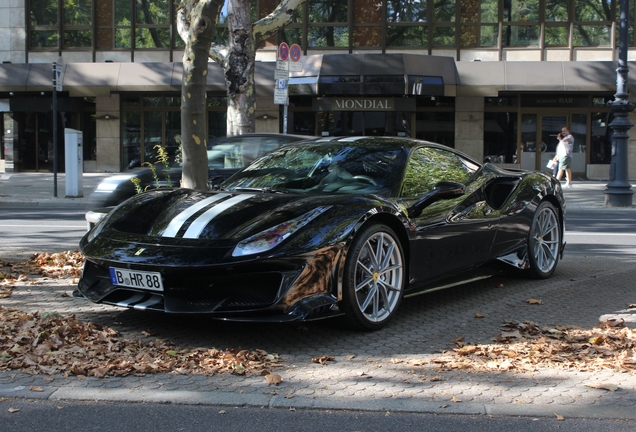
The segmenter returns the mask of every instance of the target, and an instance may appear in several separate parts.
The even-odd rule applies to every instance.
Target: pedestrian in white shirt
[[[565,171],[567,181],[565,187],[566,189],[572,187],[571,181],[572,177],[571,170],[571,166],[572,154],[574,142],[574,138],[567,127],[563,127],[561,132],[557,137],[559,141],[554,161],[558,163],[558,168],[557,179],[561,180]]]

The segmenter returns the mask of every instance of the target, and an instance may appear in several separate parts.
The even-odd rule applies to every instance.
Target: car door
[[[411,257],[411,283],[425,282],[438,277],[464,270],[482,263],[489,259],[491,246],[497,229],[499,216],[486,202],[483,191],[486,180],[479,165],[451,151],[435,147],[422,147],[412,150],[406,169],[400,197],[417,199],[432,189],[438,182],[449,181],[463,184],[467,190],[462,196],[439,200],[422,209],[421,214],[411,218],[415,233]]]

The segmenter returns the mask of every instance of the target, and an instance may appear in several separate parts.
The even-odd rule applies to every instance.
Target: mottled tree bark
[[[183,0],[178,11],[177,25],[179,34],[186,44],[183,56],[182,95],[181,100],[181,129],[183,170],[181,186],[199,190],[208,190],[207,133],[206,123],[207,111],[207,87],[208,57],[220,10],[223,5],[223,0]]]
[[[228,6],[229,50],[225,72],[228,100],[227,125],[228,133],[235,135],[254,132],[255,116],[254,67],[256,50],[250,14],[250,6],[249,1],[241,0],[230,0]]]
[[[227,131],[228,135],[237,135],[254,132],[256,103],[254,80],[254,69],[256,49],[262,41],[272,36],[284,25],[291,22],[295,9],[306,0],[283,0],[273,12],[255,23],[251,22],[249,0],[230,0],[228,8],[228,26],[230,38],[226,56],[220,65],[224,66],[228,98]],[[214,56],[211,52],[210,57],[216,60],[219,48],[214,46]],[[272,77],[272,87],[274,84],[274,77]]]

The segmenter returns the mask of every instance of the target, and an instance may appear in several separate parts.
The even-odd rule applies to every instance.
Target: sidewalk
[[[21,206],[28,206],[52,208],[78,208],[89,209],[91,206],[89,196],[103,179],[115,174],[112,173],[84,173],[82,178],[83,196],[79,197],[66,197],[66,178],[64,173],[57,173],[57,197],[54,196],[54,185],[55,177],[53,173],[28,173],[0,173],[0,207]]]
[[[460,369],[442,371],[432,360],[455,346],[454,341],[461,336],[468,343],[489,343],[500,334],[502,321],[532,321],[542,326],[573,325],[588,329],[611,317],[633,317],[635,311],[625,306],[636,303],[633,282],[636,278],[636,260],[632,256],[620,259],[603,256],[570,256],[566,254],[553,277],[547,281],[498,277],[405,300],[397,319],[384,330],[372,333],[353,332],[340,329],[333,323],[313,323],[298,325],[229,323],[116,308],[77,300],[70,295],[75,287],[70,279],[47,279],[36,285],[25,283],[16,284],[11,297],[0,300],[0,306],[21,308],[24,312],[53,311],[116,329],[126,338],[153,341],[157,339],[173,342],[182,348],[202,347],[260,349],[281,355],[283,368],[272,371],[283,376],[280,386],[268,385],[262,376],[167,374],[102,378],[55,375],[31,375],[14,371],[0,372],[0,397],[59,400],[83,400],[293,408],[531,416],[576,418],[636,419],[636,374],[607,369],[597,372],[572,369],[541,369],[533,372],[499,371],[483,372]],[[88,207],[88,195],[105,174],[86,175],[83,198],[64,198],[64,182],[58,185],[58,198],[52,198],[52,174],[17,173],[0,176],[0,206],[23,205],[59,207]],[[572,189],[565,190],[568,209],[603,209],[605,182],[575,181]],[[320,365],[311,359],[332,355],[335,361]],[[528,305],[527,298],[542,299],[542,305]],[[633,212],[633,208],[612,210]]]

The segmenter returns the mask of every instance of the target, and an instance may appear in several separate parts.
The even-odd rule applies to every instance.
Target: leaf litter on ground
[[[520,323],[503,323],[501,335],[494,339],[494,344],[470,344],[463,341],[454,340],[457,346],[452,350],[439,357],[432,359],[431,363],[439,365],[442,370],[467,369],[479,371],[535,371],[541,369],[568,369],[580,371],[596,371],[606,369],[636,374],[636,331],[625,326],[622,320],[610,319],[599,323],[599,327],[584,329],[573,326],[540,327],[537,323],[527,321]]]
[[[238,375],[255,374],[278,367],[281,361],[278,356],[259,349],[252,350],[229,348],[222,350],[210,348],[181,349],[173,344],[159,339],[149,342],[124,338],[115,329],[88,322],[81,322],[74,316],[65,316],[54,313],[26,313],[17,309],[0,307],[0,370],[18,370],[30,374],[58,374],[96,377],[138,375],[172,372],[183,374],[207,374],[229,373]]]

